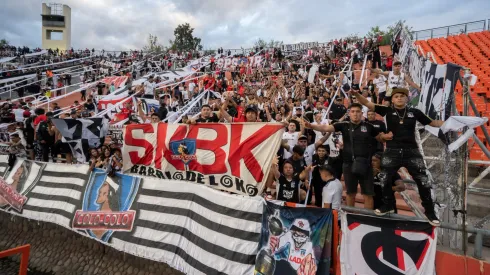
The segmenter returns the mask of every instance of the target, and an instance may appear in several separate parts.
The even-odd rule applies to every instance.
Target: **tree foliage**
[[[387,28],[383,30],[378,26],[371,27],[370,31],[367,33],[366,37],[374,39],[376,39],[380,36],[382,36],[383,37],[380,43],[381,46],[386,45],[391,45],[392,38],[395,33],[396,30],[398,25],[401,25],[408,33],[412,33],[413,28],[407,25],[406,26],[405,20],[400,20],[389,26]]]
[[[0,47],[4,47],[9,45],[9,42],[5,39],[1,39],[0,42]]]
[[[254,48],[258,47],[261,48],[276,48],[281,47],[281,46],[283,43],[283,41],[277,41],[273,39],[272,38],[268,44],[265,40],[266,39],[258,38],[254,43]]]
[[[158,41],[158,37],[155,35],[149,34],[147,41],[147,45],[143,47],[143,50],[148,52],[152,52],[159,53],[163,52],[166,50],[164,46],[161,45]]]
[[[171,49],[181,51],[185,51],[202,50],[201,38],[195,37],[193,35],[194,28],[191,27],[189,23],[184,23],[186,24],[181,24],[176,27],[174,31],[174,40],[170,40]]]
[[[258,39],[254,42],[254,47],[265,48],[267,47],[267,43],[264,39],[260,38]]]
[[[380,36],[379,35],[383,36],[385,34],[384,30],[383,32],[377,24],[376,26],[370,28],[372,29],[366,34],[367,38],[375,39]]]

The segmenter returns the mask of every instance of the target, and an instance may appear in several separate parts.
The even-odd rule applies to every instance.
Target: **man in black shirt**
[[[201,108],[201,112],[199,118],[195,120],[189,120],[190,125],[191,124],[200,123],[215,123],[219,122],[219,120],[218,116],[214,113],[212,111],[210,105],[206,104],[203,104]]]
[[[408,107],[407,108],[408,96],[409,91],[404,88],[395,88],[392,92],[392,106],[376,105],[357,93],[353,94],[358,98],[360,103],[384,117],[387,123],[387,134],[381,134],[380,141],[386,141],[387,148],[383,154],[382,163],[382,171],[383,199],[384,205],[374,211],[378,215],[383,215],[394,212],[392,204],[395,199],[391,187],[392,178],[401,167],[405,167],[417,184],[420,195],[427,219],[434,226],[439,226],[440,222],[435,214],[433,201],[431,195],[426,168],[423,158],[419,151],[415,137],[416,125],[417,121],[423,125],[429,125],[433,127],[442,127],[443,121],[437,120],[433,120],[417,109]]]
[[[313,169],[311,183],[313,188],[315,199],[315,205],[318,207],[322,207],[322,193],[325,183],[322,179],[319,170],[320,167],[326,165],[328,157],[327,151],[327,147],[325,145],[321,145],[316,149],[317,153],[313,155],[312,162]]]
[[[87,101],[84,105],[85,109],[89,111],[90,112],[95,112],[96,108],[96,106],[93,101],[93,99],[89,97],[87,100]]]
[[[346,114],[347,110],[345,106],[343,104],[343,97],[339,97],[336,97],[334,102],[333,102],[328,115],[328,118],[335,121],[339,120]]]
[[[355,197],[357,193],[358,183],[361,187],[361,192],[364,197],[364,207],[368,209],[373,209],[373,199],[374,191],[372,169],[370,163],[367,163],[367,169],[366,174],[362,175],[352,172],[353,164],[355,158],[370,160],[372,151],[372,138],[378,138],[379,132],[374,126],[361,120],[362,116],[362,105],[354,103],[349,108],[350,121],[345,121],[329,125],[312,125],[307,122],[305,126],[321,132],[341,132],[343,137],[344,144],[342,153],[343,161],[343,169],[344,179],[347,191],[347,206],[355,206]]]
[[[369,110],[367,113],[367,121],[371,124],[376,128],[377,128],[380,133],[386,133],[386,126],[384,122],[385,121],[376,120],[376,113],[373,111]],[[373,139],[373,152],[372,150],[373,155],[377,152],[382,152],[384,151],[384,147],[383,143],[380,142],[375,139]]]
[[[163,98],[160,98],[160,105],[157,114],[160,120],[162,121],[166,119],[168,112],[167,106],[165,102],[165,97],[161,97]]]
[[[286,202],[290,202],[297,203],[306,199],[306,191],[300,189],[301,181],[305,180],[309,172],[309,168],[304,170],[301,174],[295,174],[294,171],[293,164],[288,160],[285,161],[283,165],[283,174],[279,173],[278,163],[278,159],[276,158],[271,167],[271,172],[273,176],[270,182],[268,182],[268,187],[272,187],[273,180],[277,180],[277,200],[281,200]],[[309,188],[307,181],[305,181],[306,188]]]

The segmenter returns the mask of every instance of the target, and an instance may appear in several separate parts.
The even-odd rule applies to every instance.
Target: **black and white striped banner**
[[[171,266],[187,274],[252,274],[258,247],[262,225],[263,202],[261,198],[232,195],[203,186],[181,181],[151,179],[119,174],[110,178],[101,170],[90,171],[89,165],[71,165],[37,162],[19,159],[13,167],[9,169],[7,156],[1,154],[0,159],[0,196],[0,210],[31,219],[55,223],[89,237],[97,239],[121,251],[157,261],[166,262]]]
[[[138,194],[135,205],[139,213],[132,232],[117,234],[112,239],[113,245],[128,253],[158,261],[163,261],[187,274],[252,274],[260,236],[262,213],[263,206],[261,199],[231,195],[202,186],[175,181],[168,181],[163,184],[161,180],[145,178]]]

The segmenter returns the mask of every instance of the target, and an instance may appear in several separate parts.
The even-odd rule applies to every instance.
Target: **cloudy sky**
[[[201,37],[205,49],[220,47],[231,48],[250,47],[258,38],[279,40],[285,43],[310,42],[314,41],[323,42],[355,33],[362,36],[368,32],[371,26],[379,25],[382,29],[400,19],[406,20],[407,24],[418,30],[490,18],[490,0],[467,0],[463,2],[454,0],[413,1],[409,0],[360,1],[344,0],[337,1],[325,0],[296,1],[290,0],[150,0],[60,0],[58,2],[70,5],[72,12],[72,47],[77,48],[91,48],[111,50],[135,49],[144,46],[149,33],[157,35],[162,44],[167,45],[169,39],[173,39],[173,30],[179,24],[189,22],[194,29],[195,36]],[[3,0],[0,12],[0,39],[5,38],[13,45],[41,46],[41,0]],[[474,24],[473,28],[482,27]]]

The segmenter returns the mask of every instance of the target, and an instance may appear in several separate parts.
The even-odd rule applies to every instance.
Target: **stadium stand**
[[[427,40],[420,40],[415,43],[421,47],[423,52],[427,53],[431,52],[434,59],[438,64],[453,63],[461,65],[471,69],[471,73],[477,77],[477,81],[475,85],[471,87],[470,94],[476,106],[480,116],[485,117],[490,117],[490,30],[480,32],[450,36],[445,38],[435,38]],[[470,159],[475,160],[489,160],[478,146],[474,146],[475,142],[471,138],[468,145],[471,149],[470,154]],[[456,85],[456,106],[460,114],[463,109],[462,89],[461,82]],[[490,144],[486,143],[482,130],[478,128],[476,134],[480,140],[484,140],[485,145],[490,149]],[[490,123],[487,122],[486,128],[490,131]],[[473,111],[470,108],[470,115],[474,115]]]

